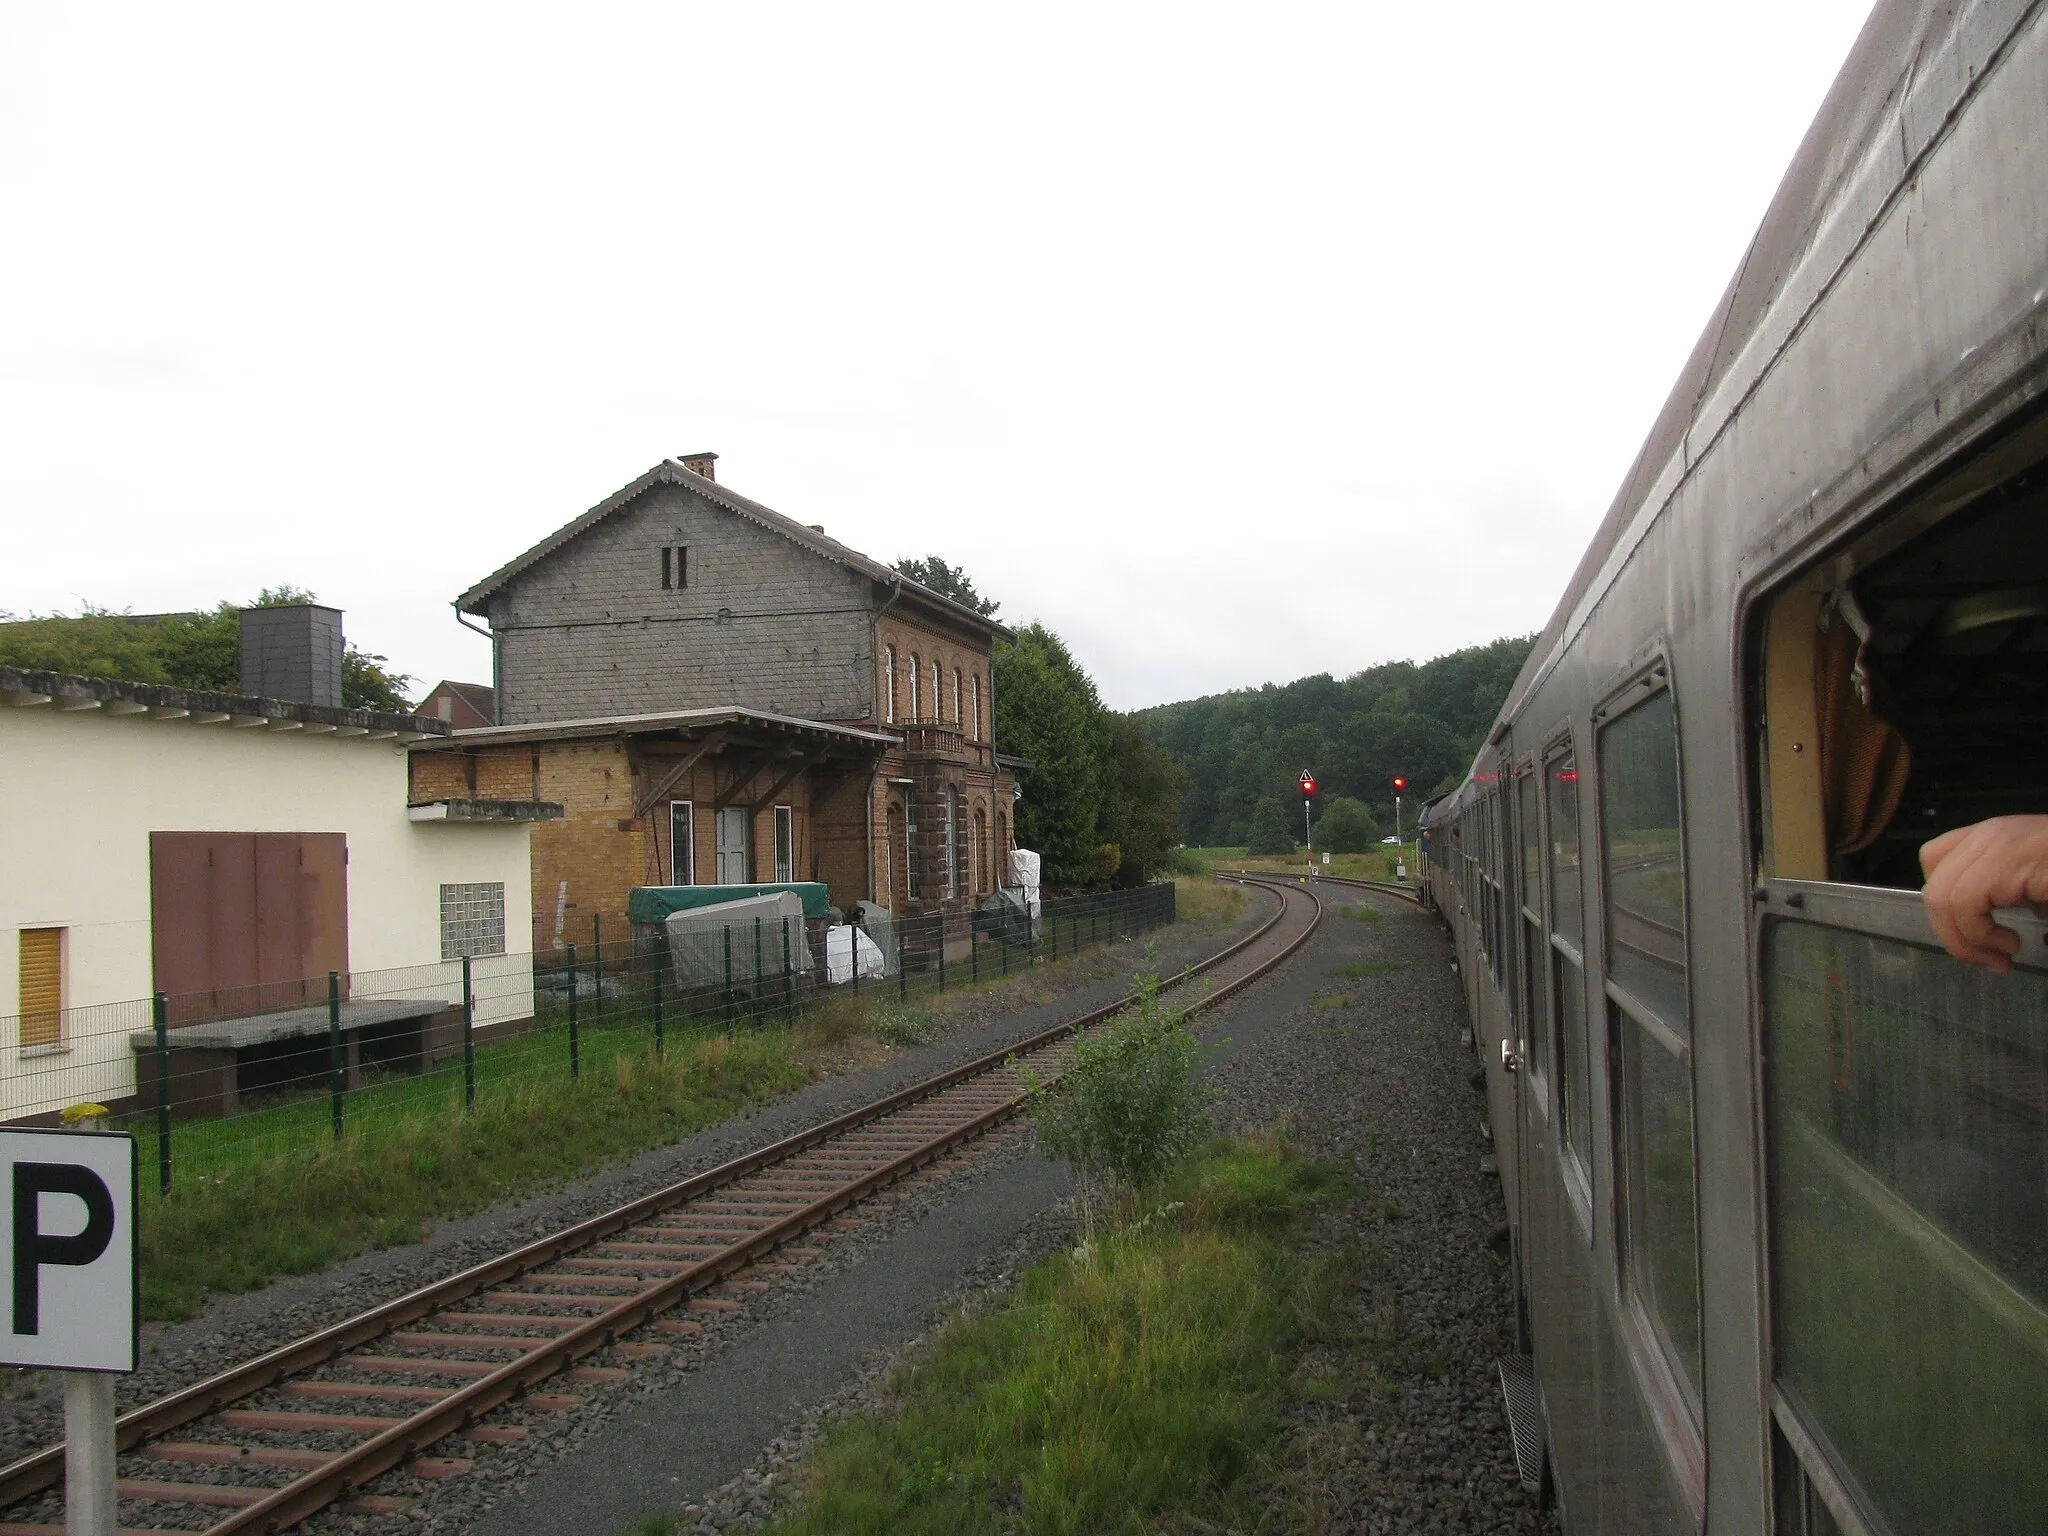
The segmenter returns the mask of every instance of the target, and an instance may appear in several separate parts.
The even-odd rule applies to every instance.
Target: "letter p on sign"
[[[8,1129],[0,1132],[0,1168],[6,1184],[0,1192],[0,1277],[9,1287],[0,1340],[0,1364],[71,1370],[129,1372],[137,1366],[136,1145],[127,1134]]]

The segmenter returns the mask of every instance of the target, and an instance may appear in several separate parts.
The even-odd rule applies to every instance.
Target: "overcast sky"
[[[349,637],[424,680],[489,677],[488,647],[453,620],[454,595],[668,454],[717,450],[721,482],[884,559],[933,551],[964,565],[1009,621],[1052,625],[1120,708],[1447,650],[1541,625],[1733,268],[1867,11],[1863,0],[1721,0],[1716,5],[1080,5],[220,6],[9,2],[0,8],[0,286],[0,502],[8,529],[0,610],[183,609],[289,581],[345,609]]]

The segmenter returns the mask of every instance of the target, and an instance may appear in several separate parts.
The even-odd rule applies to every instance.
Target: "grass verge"
[[[247,1292],[280,1275],[312,1272],[366,1250],[420,1240],[429,1219],[466,1214],[501,1198],[590,1171],[603,1162],[678,1138],[799,1087],[810,1075],[797,1061],[795,1032],[779,1028],[673,1047],[664,1061],[647,1051],[612,1057],[607,1073],[573,1084],[561,1078],[531,1078],[484,1097],[471,1110],[409,1115],[369,1136],[351,1135],[321,1153],[255,1160],[213,1177],[179,1180],[166,1197],[144,1199],[140,1213],[141,1299],[145,1320],[178,1320],[195,1314],[209,1291]]]
[[[195,1315],[210,1292],[249,1292],[281,1276],[315,1272],[366,1251],[419,1241],[431,1221],[467,1215],[503,1199],[524,1196],[680,1138],[793,1091],[813,1079],[879,1060],[889,1049],[925,1044],[942,1031],[944,1015],[994,995],[1018,1007],[1048,1001],[1056,987],[1114,962],[1115,950],[1105,945],[982,981],[979,987],[900,999],[892,985],[837,989],[812,1004],[796,1023],[761,1023],[729,1036],[672,1029],[665,1058],[656,1057],[645,1025],[589,1026],[582,1036],[582,1080],[568,1080],[565,1036],[550,1029],[478,1052],[478,1102],[465,1112],[459,1063],[351,1096],[346,1136],[322,1145],[329,1105],[321,1093],[232,1119],[178,1124],[176,1174],[168,1197],[145,1196],[140,1211],[141,1302],[145,1321],[178,1321]],[[1208,928],[1221,924],[1199,893],[1188,919]],[[145,1174],[155,1166],[153,1129],[138,1124]],[[1242,909],[1244,895],[1211,880],[1206,885]]]
[[[1143,1203],[1146,1210],[1099,1227],[1096,1241],[1030,1269],[1013,1297],[994,1311],[957,1321],[892,1386],[900,1412],[852,1419],[835,1427],[806,1465],[804,1509],[771,1529],[778,1536],[889,1532],[913,1536],[983,1529],[1056,1533],[1150,1531],[1202,1520],[1259,1525],[1249,1475],[1278,1449],[1283,1395],[1297,1355],[1328,1328],[1347,1264],[1337,1257],[1307,1257],[1292,1240],[1305,1208],[1341,1187],[1341,1176],[1271,1139],[1212,1143]]]

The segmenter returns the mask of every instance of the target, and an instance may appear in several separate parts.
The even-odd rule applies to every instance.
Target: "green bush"
[[[1368,851],[1375,846],[1380,835],[1379,827],[1362,801],[1351,797],[1339,796],[1331,801],[1314,825],[1314,842],[1317,849],[1334,853],[1359,853]]]
[[[1298,812],[1293,811],[1275,796],[1266,796],[1259,801],[1253,815],[1248,836],[1248,853],[1254,856],[1287,855],[1294,853],[1297,845],[1293,830]]]
[[[1048,1156],[1071,1163],[1079,1177],[1087,1200],[1101,1193],[1127,1197],[1151,1184],[1204,1139],[1212,1090],[1199,1078],[1202,1046],[1180,1014],[1160,1003],[1157,973],[1140,976],[1135,1003],[1103,1028],[1076,1042],[1061,1077],[1049,1084],[1026,1073],[1039,1148]]]

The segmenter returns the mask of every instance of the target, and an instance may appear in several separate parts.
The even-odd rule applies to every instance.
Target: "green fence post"
[[[166,994],[158,991],[153,998],[156,1068],[156,1115],[160,1193],[167,1195],[172,1183],[171,1107],[171,1079],[168,1034],[168,1003]]]
[[[330,1101],[333,1136],[336,1141],[343,1139],[345,1127],[345,1067],[340,1018],[339,972],[330,971],[328,975],[328,1024]]]
[[[977,986],[979,981],[978,948],[978,939],[973,927],[973,921],[970,913],[969,925],[970,929],[970,978],[972,983]]]
[[[735,1020],[734,1005],[730,923],[722,924],[724,976],[724,1004],[725,1026],[728,1036],[733,1032]]]
[[[600,1017],[603,1015],[601,914],[593,913],[593,951],[594,999],[593,1012]]]
[[[899,1002],[907,1001],[907,969],[905,963],[906,938],[908,914],[904,914],[896,923],[896,941],[899,982]]]
[[[566,947],[569,973],[568,1033],[572,1082],[580,1079],[580,1046],[576,952],[574,944]]]
[[[860,985],[861,957],[858,940],[864,931],[856,924],[849,924],[849,945],[852,963],[852,971],[851,984],[854,997],[858,999]],[[829,932],[827,943],[828,975],[829,981]]]
[[[1009,946],[1007,940],[1007,922],[1005,927],[998,932],[1000,951],[1001,974],[1006,978],[1008,973],[1008,956]]]
[[[476,1097],[476,1082],[474,1036],[474,995],[471,957],[464,955],[461,960],[462,988],[462,1037],[463,1045],[465,1109],[473,1108]]]
[[[753,921],[754,931],[752,985],[752,1000],[756,1017],[760,1014],[763,968],[762,919],[757,915]]]
[[[661,947],[654,950],[654,987],[653,1016],[655,1048],[658,1059],[665,1054],[663,998],[664,985],[663,972],[663,953]],[[666,938],[664,930],[663,941],[665,946]]]
[[[945,916],[942,911],[936,915],[936,926],[938,942],[938,990],[943,993],[947,984],[946,975],[945,936],[944,932]]]
[[[795,999],[789,926],[791,921],[785,915],[779,922],[782,940],[782,963],[785,1014],[793,1014],[795,1010]]]

